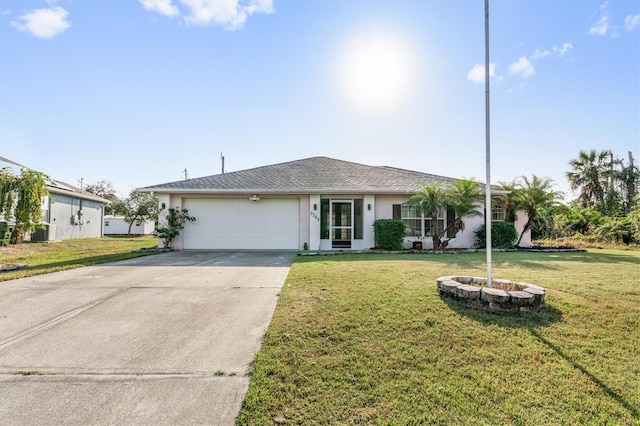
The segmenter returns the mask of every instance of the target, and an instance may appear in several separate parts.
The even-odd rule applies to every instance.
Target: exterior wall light
[[[371,211],[371,204],[369,204],[371,203],[367,204],[367,210],[370,211]]]
[[[313,210],[316,211],[317,211],[317,204],[314,203],[313,206]]]
[[[260,200],[260,197],[257,195],[251,195],[253,196],[249,197],[249,200],[255,202]]]

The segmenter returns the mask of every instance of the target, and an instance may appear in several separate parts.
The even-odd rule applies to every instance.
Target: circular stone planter
[[[486,278],[466,276],[444,276],[437,279],[437,287],[441,297],[452,300],[461,305],[493,312],[524,312],[541,310],[545,305],[545,288],[528,283],[497,279],[492,279],[493,287],[486,287]]]

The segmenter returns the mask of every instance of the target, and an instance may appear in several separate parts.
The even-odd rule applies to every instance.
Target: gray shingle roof
[[[312,193],[405,194],[416,189],[419,184],[429,184],[433,182],[449,182],[456,179],[386,166],[372,166],[324,157],[313,157],[305,159],[210,176],[172,182],[140,188],[143,192],[170,193],[268,193],[297,194]]]
[[[75,186],[69,184],[65,182],[59,181],[47,176],[49,181],[48,186],[49,193],[65,195],[72,197],[95,201],[105,204],[110,204],[109,200],[83,190]],[[0,156],[0,168],[10,168],[14,174],[19,174],[21,168],[30,169],[30,168],[14,161]]]

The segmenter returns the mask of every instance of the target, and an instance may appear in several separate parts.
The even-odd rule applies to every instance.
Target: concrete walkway
[[[233,425],[249,383],[248,371],[274,310],[277,298],[296,253],[278,252],[197,252],[184,251],[163,254],[0,283],[0,424],[194,424]]]

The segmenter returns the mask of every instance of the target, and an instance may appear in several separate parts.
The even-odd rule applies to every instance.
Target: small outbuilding
[[[105,215],[104,220],[103,235],[125,235],[129,234],[134,235],[149,235],[153,233],[155,229],[155,223],[153,220],[139,223],[135,222],[131,225],[131,229],[129,233],[129,224],[123,216]]]

